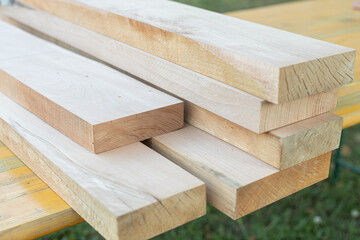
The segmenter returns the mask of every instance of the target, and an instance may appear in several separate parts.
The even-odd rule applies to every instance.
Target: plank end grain
[[[129,76],[97,62],[79,55],[36,37],[5,22],[0,22],[1,29],[0,42],[0,90],[24,107],[73,140],[90,151],[98,153],[143,140],[161,134],[181,128],[184,120],[183,111],[183,102],[169,95],[140,82]]]
[[[109,0],[100,1],[70,0],[65,1],[55,0],[44,2],[40,0],[21,0],[20,2],[45,11],[88,29],[137,48],[232,86],[276,104],[292,101],[303,97],[326,91],[343,85],[352,80],[351,74],[353,63],[351,49],[292,33],[197,8],[170,1],[160,0],[149,2],[145,0],[135,0],[128,2]],[[317,74],[321,74],[321,78],[316,78]]]
[[[326,91],[341,87],[352,82],[354,78],[354,71],[356,52],[354,49],[349,49],[348,51],[327,57],[321,58],[284,67],[280,68],[279,97],[278,102],[287,102]]]
[[[168,231],[205,215],[206,213],[206,196],[206,189],[205,185],[202,185],[190,190],[183,192],[164,200],[158,201],[152,204],[151,207],[139,209],[136,214],[127,214],[123,216],[119,216],[117,220],[118,222],[118,234],[121,239],[132,239],[136,240],[139,239],[139,232],[144,235],[140,238],[147,239],[153,237],[161,233]],[[194,201],[194,199],[201,199],[204,201]]]
[[[324,155],[304,162],[284,170],[279,170],[248,154],[200,130],[188,125],[186,125],[183,129],[147,140],[146,144],[181,167],[206,183],[207,191],[207,201],[230,217],[236,219],[258,209],[267,205],[326,178],[329,170],[330,154],[328,153]]]
[[[118,68],[135,75],[152,86],[175,96],[186,102],[187,119],[191,118],[193,122],[203,109],[243,127],[257,133],[266,132],[334,109],[336,102],[336,89],[281,104],[273,104],[216,80],[190,70],[173,63],[92,31],[40,10],[22,7],[13,8],[9,7],[0,10],[1,14],[12,17],[11,23],[32,33],[43,37],[47,40],[67,47],[76,52],[85,52],[97,58],[100,62],[104,61]],[[93,40],[84,43],[84,38]],[[40,24],[47,21],[47,25]],[[46,37],[39,32],[46,33]]]
[[[2,94],[0,94],[0,139],[31,169],[77,212],[83,218],[107,239],[148,239],[203,215],[206,209],[205,187],[204,183],[165,158],[141,143],[136,143],[99,154],[94,154],[81,147],[65,136]],[[137,225],[132,219],[136,219],[143,224]],[[128,218],[121,218],[127,214]]]
[[[274,104],[267,102],[263,101],[261,107],[261,116],[260,120],[259,129],[256,133],[262,133],[277,129],[287,125],[291,124],[334,110],[336,107],[339,88],[337,88],[328,91],[316,94],[306,97],[289,102],[281,104]]]
[[[258,134],[242,127],[201,108],[193,104],[185,102],[185,118],[186,122],[244,151],[273,166],[278,169],[284,169],[292,166],[338,148],[341,132],[341,118],[331,113],[325,113],[294,123],[262,134]],[[308,106],[299,104],[299,111],[306,109]],[[334,91],[331,102],[336,102],[336,91]],[[319,103],[318,105],[321,110],[323,104]],[[276,115],[270,114],[273,118]],[[309,98],[317,97],[314,95]]]
[[[124,118],[96,125],[93,126],[94,136],[94,152],[99,153],[136,142],[142,141],[152,137],[156,136],[179,129],[184,125],[184,103],[181,102],[176,104],[138,114],[133,116],[129,116]]]
[[[343,118],[333,113],[327,113],[281,128],[270,132],[270,135],[275,136],[280,140],[282,144],[280,165],[279,169],[285,169],[305,161],[316,157],[336,149],[339,147],[340,139],[342,132]]]
[[[257,210],[274,202],[312,185],[327,178],[329,174],[331,158],[331,152],[330,152],[304,162],[289,168],[268,176],[245,187],[237,189],[237,194],[236,213],[233,217],[233,219],[237,219]]]

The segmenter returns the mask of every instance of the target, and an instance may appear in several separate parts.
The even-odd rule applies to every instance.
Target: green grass
[[[339,179],[335,182],[330,178],[303,190],[240,219],[235,222],[214,208],[209,205],[207,215],[159,236],[153,240],[169,239],[180,240],[186,239],[197,240],[207,239],[211,240],[266,239],[332,239],[337,240],[360,239],[360,176],[353,173],[341,167]],[[177,0],[185,3],[215,11],[222,12],[248,8],[275,3],[285,2],[285,0],[187,0]],[[88,223],[83,223],[46,236],[40,239],[63,240],[94,240],[103,239]],[[360,167],[360,125],[348,129],[344,132],[343,160]]]

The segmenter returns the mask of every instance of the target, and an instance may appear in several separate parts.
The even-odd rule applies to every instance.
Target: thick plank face
[[[355,55],[354,50],[276,29],[200,9],[166,0],[155,0],[151,1],[143,0],[124,1],[108,0],[50,0],[45,2],[41,0],[21,0],[20,2],[43,10],[111,38],[115,39],[182,66],[218,80],[266,100],[275,103],[283,103],[339,87],[352,81]]]
[[[58,39],[116,66],[134,74],[184,100],[186,109],[185,120],[189,123],[231,144],[279,169],[283,169],[313,158],[338,148],[341,130],[341,118],[335,117],[331,114],[326,114],[296,123],[297,121],[329,111],[335,107],[337,96],[337,89],[282,104],[272,104],[212,79],[131,47],[38,10],[33,10],[20,7],[5,9],[1,12],[21,22],[19,26],[24,27],[21,23],[28,25],[51,36],[50,40]],[[260,134],[255,133],[280,127],[293,122],[281,131],[289,133],[287,136],[279,135],[275,132]],[[297,148],[296,154],[291,154],[295,143]],[[311,146],[320,140],[317,149]],[[32,29],[26,29],[34,33],[39,33]],[[84,43],[83,39],[90,39]],[[44,25],[43,21],[49,23]]]
[[[4,240],[21,239],[34,239],[73,225],[83,221],[81,217],[73,210],[41,180],[27,167],[0,141],[0,234],[0,238]]]
[[[142,144],[137,143],[96,155],[79,146],[71,140],[2,94],[0,94],[0,139],[20,158],[46,183],[78,213],[107,239],[146,239],[171,229],[205,214],[205,184],[168,160]]]
[[[284,170],[279,170],[204,132],[191,126],[187,125],[183,129],[147,140],[147,144],[157,151],[202,180],[206,183],[207,191],[207,198],[208,202],[233,219],[237,219],[269,204],[311,185],[328,177],[330,163],[331,153],[327,153]]]
[[[342,131],[342,118],[332,113],[326,113],[274,130],[261,134],[257,134],[239,126],[210,112],[186,103],[186,107],[185,118],[188,123],[258,158],[267,163],[279,169],[284,169],[331,151],[339,147],[341,133]]]
[[[3,9],[2,13],[19,22],[17,25],[24,28],[24,24],[50,36],[50,40],[57,41],[52,38],[57,39],[112,65],[133,74],[151,84],[182,99],[190,104],[192,109],[196,108],[199,112],[206,110],[237,125],[257,133],[266,132],[334,109],[336,104],[336,90],[321,93],[282,104],[273,104],[200,74],[120,42],[66,21],[62,19],[38,10],[21,7],[9,7]],[[192,111],[188,111],[187,119],[194,119],[198,116]],[[32,33],[36,34],[35,30],[27,28]]]
[[[101,152],[139,141],[180,128],[183,124],[183,102],[144,84],[130,77],[97,62],[75,54],[31,35],[19,29],[4,22],[0,22],[0,90],[79,144],[96,153]]]
[[[283,4],[259,8],[228,13],[228,15],[285,30],[341,45],[360,50],[360,31],[359,27],[360,19],[360,12],[353,9],[352,5],[354,0],[345,0],[341,1],[335,0],[327,0],[326,4],[320,0],[313,1],[299,1]],[[355,62],[355,74],[353,83],[340,88],[338,102],[335,113],[344,117],[343,129],[360,123],[360,54],[357,54]]]
[[[238,18],[258,23],[303,35],[356,49],[358,52],[360,49],[360,31],[358,27],[360,20],[360,12],[353,9],[354,0],[327,0],[326,4],[321,0],[314,0],[312,1],[298,1],[282,4],[258,8],[227,13],[227,15]],[[360,54],[357,54],[355,64],[355,71],[354,82],[360,83]],[[349,85],[341,89],[341,94],[348,94],[355,86]],[[298,14],[300,12],[303,14]]]

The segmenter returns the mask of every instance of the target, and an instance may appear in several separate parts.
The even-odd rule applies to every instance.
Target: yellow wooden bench
[[[0,239],[33,239],[84,221],[76,213],[44,183],[0,142]],[[308,36],[354,48],[360,52],[360,11],[353,10],[352,6],[353,0],[314,0],[312,1],[301,1],[249,10],[228,13],[228,15],[252,21]],[[356,58],[355,82],[340,89],[338,104],[335,113],[344,117],[343,129],[360,123],[360,53]]]

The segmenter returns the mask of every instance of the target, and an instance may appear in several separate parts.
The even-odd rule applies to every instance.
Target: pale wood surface
[[[277,127],[279,123],[292,123],[295,119],[300,120],[304,117],[316,115],[334,108],[336,103],[337,95],[337,89],[333,90],[283,104],[272,104],[216,81],[136,49],[43,12],[22,7],[4,9],[3,13],[54,37],[64,41],[103,60],[145,79],[153,84],[161,87],[184,99],[186,111],[185,120],[191,124],[259,158],[277,168],[283,169],[333,150],[338,147],[341,129],[341,119],[327,115],[293,125],[283,130],[292,132],[291,136],[284,137],[269,133],[258,135],[252,131],[267,130]],[[293,149],[295,142],[299,150],[296,155],[287,154]],[[320,139],[324,139],[318,148],[313,148],[312,144]],[[263,122],[262,129],[250,127],[257,122]],[[82,43],[84,38],[93,40]],[[249,130],[235,123],[252,128]],[[173,79],[182,79],[182,83]],[[236,122],[228,121],[229,117]],[[40,24],[47,21],[48,25]],[[307,126],[306,130],[301,126],[303,125]],[[28,29],[31,33],[36,30]],[[105,46],[100,48],[95,46]],[[328,118],[328,121],[322,120]]]
[[[284,170],[279,170],[236,148],[190,125],[187,125],[182,129],[147,140],[147,144],[155,150],[204,181],[207,188],[207,201],[230,217],[236,219],[254,211],[282,198],[311,185],[328,177],[330,163],[331,153],[327,153],[316,158],[304,162]]]
[[[31,113],[14,102],[4,95],[0,93],[0,139],[81,216],[107,239],[146,239],[171,229],[206,214],[205,184],[168,160],[142,144],[137,143],[99,154],[94,154],[81,147]]]
[[[330,41],[333,35],[335,37],[333,42],[360,50],[359,37],[359,32],[356,27],[352,27],[351,24],[357,24],[360,12],[353,11],[350,6],[353,0],[346,0],[342,1],[334,0],[327,0],[324,5],[324,1],[301,1],[289,4],[276,5],[273,7],[260,8],[238,12],[236,14],[245,13],[240,18],[247,19],[247,11],[252,18],[248,18],[250,21],[262,21],[263,24],[273,24],[272,26],[299,33],[304,35],[308,31],[313,31],[308,35],[314,37],[319,33],[319,39]],[[13,220],[18,222],[18,229],[22,229],[20,234],[15,229],[12,232],[17,240],[19,237],[28,238],[34,238],[39,235],[32,235],[38,233],[47,229],[48,225],[60,229],[76,223],[78,215],[63,201],[50,189],[43,189],[36,194],[22,200],[24,196],[19,196],[14,205],[0,205],[4,210],[0,214],[9,216],[3,213],[8,212],[14,206],[21,207],[22,211],[29,213],[28,217],[20,218],[16,218],[17,215],[12,215]],[[17,179],[10,171],[14,168],[23,167],[22,163],[8,151],[6,147],[0,147],[0,168],[2,173],[7,172],[9,182]],[[355,83],[342,87],[339,94],[339,104],[343,95],[347,96],[360,90],[360,85],[356,83],[360,82],[360,64],[358,64],[360,56],[358,53],[356,60],[355,75]],[[360,119],[360,107],[356,108],[350,106],[339,113],[340,115],[345,117],[344,122],[344,128],[349,115],[353,113],[359,113],[353,119],[355,125]],[[60,218],[61,212],[65,215],[69,210],[73,215],[69,222],[61,221],[65,218]],[[27,228],[25,223],[27,219],[32,219],[33,223],[37,223],[39,227],[31,229]],[[54,212],[58,211],[58,215],[50,221],[44,215],[48,212]],[[43,199],[48,199],[56,204],[47,205],[42,203]],[[39,209],[43,214],[33,211],[33,209]],[[335,25],[339,27],[337,31],[333,31]],[[1,225],[2,230],[7,227],[9,225]],[[313,20],[317,22],[317,25],[312,25]],[[0,195],[3,196],[4,192],[0,191]],[[31,200],[27,205],[23,203],[28,201]],[[296,25],[291,22],[298,21]],[[298,14],[300,10],[302,14]],[[5,218],[0,218],[1,221]]]
[[[21,0],[22,3],[38,8],[99,33],[130,45],[240,89],[274,103],[281,103],[290,101],[310,95],[336,88],[352,81],[355,52],[351,49],[245,21],[233,18],[220,14],[165,0],[154,0],[150,2],[146,0],[120,1],[112,0],[50,0],[45,3],[41,0]]]
[[[142,83],[126,75],[97,62],[78,55],[29,34],[5,22],[0,22],[0,90],[34,113],[54,127],[87,149],[97,153],[136,142],[180,128],[183,124],[183,102],[177,99]]]
[[[38,10],[21,7],[9,7],[3,9],[2,13],[21,23],[11,22],[33,33],[38,34],[37,30],[50,36],[48,39],[55,42],[59,40],[112,65],[139,77],[149,83],[190,103],[194,104],[193,108],[205,109],[231,122],[258,133],[266,132],[334,109],[336,104],[336,90],[318,94],[282,104],[273,104],[200,74],[150,54],[66,21],[62,19]],[[194,118],[197,116],[188,116],[187,118]],[[82,39],[88,39],[85,43]],[[32,29],[25,27],[29,25]]]
[[[360,12],[352,7],[354,0],[302,0],[289,3],[282,4],[252,9],[225,13],[228,15],[261,24],[318,39],[352,48],[360,51]],[[354,82],[360,82],[360,54],[356,54],[355,75]],[[343,88],[344,93],[348,88]]]
[[[353,9],[352,5],[355,0],[312,0],[307,1],[303,0],[290,3],[233,12],[226,13],[231,16],[285,30],[337,44],[349,47],[360,51],[360,11]],[[360,54],[357,54],[355,62],[355,75],[353,83],[340,88],[339,93],[338,105],[335,113],[344,117],[343,129],[351,126],[360,123],[360,101],[358,96],[360,91]]]
[[[331,151],[339,147],[340,138],[342,129],[342,118],[332,113],[326,113],[274,130],[262,134],[258,134],[241,127],[214,114],[199,108],[194,107],[190,104],[186,104],[186,121],[190,124],[240,149],[279,169],[284,169]]]

